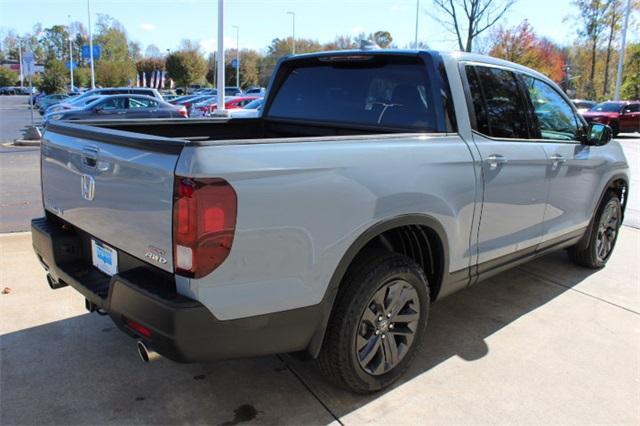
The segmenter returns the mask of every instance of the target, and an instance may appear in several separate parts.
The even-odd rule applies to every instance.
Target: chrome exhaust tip
[[[144,342],[140,340],[137,343],[137,347],[138,353],[142,361],[146,363],[152,362],[157,360],[161,358],[161,355],[154,351],[148,348],[147,347]]]

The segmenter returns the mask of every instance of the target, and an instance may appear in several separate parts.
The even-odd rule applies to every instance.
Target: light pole
[[[288,10],[287,14],[292,16],[292,54],[294,54],[295,56],[296,50],[295,29],[295,12],[289,11]]]
[[[615,88],[614,95],[614,100],[620,100],[620,92],[622,80],[622,73],[623,69],[625,52],[626,42],[626,36],[631,6],[631,0],[627,0],[625,10],[625,16],[623,24],[621,42],[618,64],[617,65],[617,71]]]
[[[90,63],[91,85],[91,89],[95,89],[95,75],[94,64],[93,45],[92,34],[91,19],[90,4],[90,0],[87,0],[88,24],[89,41],[90,59]]]
[[[240,87],[240,61],[239,40],[239,26],[235,25],[232,27],[236,29],[236,84],[239,89]]]
[[[22,46],[21,39],[18,35],[17,39],[18,41],[18,45],[19,65],[19,69],[20,73],[19,77],[20,81],[20,88],[23,89],[24,87],[24,82],[23,84],[24,76],[23,71],[22,50]]]
[[[71,91],[74,91],[74,80],[73,59],[72,34],[71,27],[71,19],[70,15],[68,15],[69,21],[68,29],[69,41],[69,57],[70,79],[70,87]]]
[[[217,106],[216,115],[225,115],[225,66],[224,62],[225,58],[224,43],[224,30],[223,26],[224,22],[224,0],[218,0],[218,29],[217,34],[218,38],[217,43],[218,50],[217,65]]]
[[[418,49],[418,32],[419,14],[419,10],[420,0],[416,0],[416,7],[415,26],[415,30],[414,45],[414,49]]]

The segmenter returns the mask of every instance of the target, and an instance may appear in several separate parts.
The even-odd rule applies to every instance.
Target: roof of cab
[[[396,56],[416,56],[422,53],[441,56],[457,62],[466,62],[479,63],[508,68],[520,71],[546,80],[550,80],[546,76],[537,71],[527,67],[508,61],[481,54],[458,51],[442,51],[419,49],[394,49],[362,50],[356,49],[354,50],[324,51],[294,55],[289,55],[282,59],[285,61],[294,61],[300,59],[316,58],[331,56]]]

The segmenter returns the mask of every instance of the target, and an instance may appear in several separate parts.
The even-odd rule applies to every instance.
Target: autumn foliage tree
[[[525,20],[521,24],[514,28],[505,28],[501,27],[495,31],[492,38],[493,42],[489,55],[508,60],[534,69],[546,75],[553,80],[559,83],[565,78],[565,71],[566,59],[560,48],[548,39],[538,37],[529,23]]]

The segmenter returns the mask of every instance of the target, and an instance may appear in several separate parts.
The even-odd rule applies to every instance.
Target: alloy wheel
[[[357,358],[360,365],[369,375],[382,375],[397,366],[407,353],[413,343],[420,318],[420,303],[418,294],[415,288],[405,280],[393,280],[382,286],[372,297],[362,313],[357,331],[355,349]]]
[[[616,240],[620,219],[618,205],[616,200],[611,200],[606,205],[602,213],[598,227],[596,242],[596,255],[600,261],[604,261],[611,253]]]

